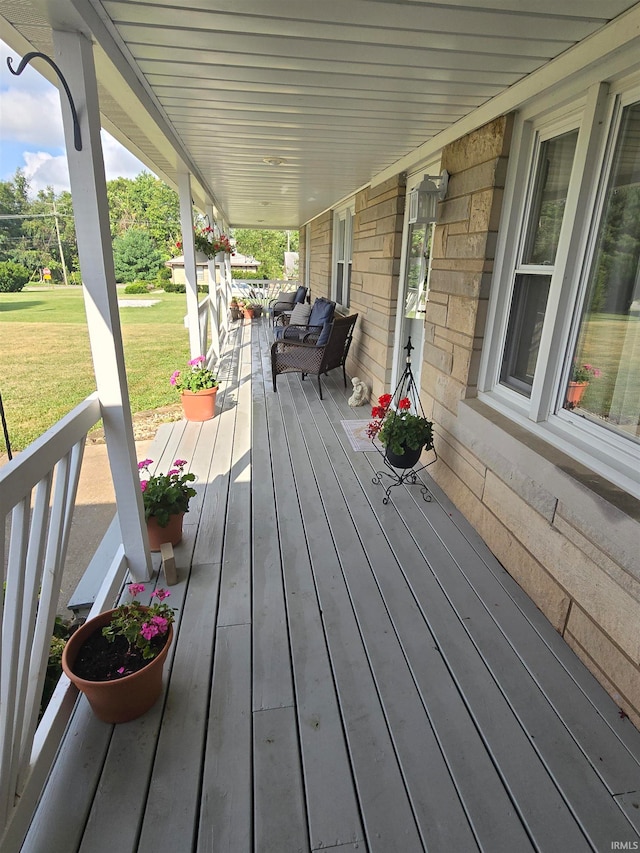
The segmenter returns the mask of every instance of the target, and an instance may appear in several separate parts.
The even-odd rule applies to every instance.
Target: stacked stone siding
[[[388,389],[391,378],[394,333],[397,304],[406,183],[402,175],[373,188],[367,188],[356,196],[353,229],[353,249],[349,311],[359,315],[347,368],[350,375],[357,375],[372,388],[372,398],[376,397]]]
[[[510,135],[510,120],[506,116],[453,143],[443,151],[442,164],[452,175],[436,228],[427,312],[422,386],[423,404],[435,423],[438,462],[429,470],[509,572],[528,593],[636,725],[640,725],[640,571],[637,559],[637,544],[640,540],[640,503],[604,481],[476,399],[479,356],[483,341]]]
[[[332,223],[334,219],[330,210],[309,223],[306,227],[311,229],[311,254],[309,270],[309,282],[304,282],[310,289],[311,300],[320,297],[330,298],[331,288]]]

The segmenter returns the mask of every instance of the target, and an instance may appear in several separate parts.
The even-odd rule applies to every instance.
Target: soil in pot
[[[124,636],[116,636],[113,642],[109,642],[98,629],[87,638],[81,647],[73,664],[73,671],[78,677],[90,681],[109,681],[119,679],[138,671],[142,669],[150,663],[152,659],[144,659],[141,650],[134,648],[129,651],[129,644]],[[168,634],[156,637],[150,642],[157,655],[162,650],[168,638]]]

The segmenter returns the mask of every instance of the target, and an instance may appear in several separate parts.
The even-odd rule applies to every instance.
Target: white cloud
[[[32,193],[36,193],[40,190],[52,186],[55,192],[59,193],[70,188],[68,167],[66,154],[56,156],[45,152],[34,152],[24,151],[23,156],[25,164],[24,173],[29,182]]]

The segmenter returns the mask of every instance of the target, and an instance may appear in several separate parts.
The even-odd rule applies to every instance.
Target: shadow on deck
[[[369,409],[350,410],[340,379],[326,378],[324,402],[320,402],[314,382],[280,376],[276,395],[269,384],[269,328],[258,321],[235,325],[222,368],[221,410],[213,422],[164,425],[151,455],[163,468],[179,455],[198,476],[198,494],[187,517],[185,540],[176,550],[180,582],[171,589],[178,622],[163,700],[140,720],[114,727],[96,721],[81,698],[23,849],[33,853],[163,851],[267,851],[350,850],[404,853],[415,851],[610,851],[613,842],[640,841],[640,735],[445,497],[426,476],[434,500],[425,503],[418,489],[396,488],[387,507],[372,479],[379,455],[353,451],[339,421],[367,417]]]

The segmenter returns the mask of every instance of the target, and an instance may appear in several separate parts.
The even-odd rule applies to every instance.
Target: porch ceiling
[[[34,48],[53,56],[51,27],[82,30],[94,40],[103,126],[159,175],[173,184],[183,163],[194,175],[194,198],[200,206],[208,199],[232,226],[295,228],[348,195],[432,138],[435,153],[439,134],[600,29],[638,3],[628,0],[497,0],[456,0],[389,2],[382,0],[233,0],[190,0],[187,7],[173,0],[0,0],[0,35],[18,54]],[[284,161],[275,166],[264,161],[275,158]]]

